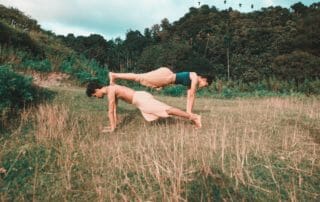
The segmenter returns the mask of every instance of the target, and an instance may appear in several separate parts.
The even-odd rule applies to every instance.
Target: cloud
[[[274,4],[273,0],[263,0],[263,5],[264,7],[268,7],[274,5]]]
[[[0,4],[17,8],[29,16],[38,21],[41,26],[45,29],[51,30],[57,34],[65,34],[72,33],[76,35],[87,35],[91,33],[95,33],[103,35],[107,39],[115,38],[119,36],[124,39],[126,33],[129,29],[134,30],[138,30],[143,33],[145,28],[150,28],[152,25],[161,23],[162,19],[167,18],[171,23],[178,20],[188,12],[190,7],[199,7],[198,1],[202,5],[207,3],[210,7],[214,4],[217,8],[222,9],[230,7],[243,11],[252,11],[250,6],[253,2],[255,10],[264,7],[268,7],[277,3],[279,5],[289,1],[293,4],[292,0],[264,0],[255,2],[251,0],[227,0],[226,6],[223,1],[201,0],[0,0]],[[243,7],[238,7],[240,1]],[[310,0],[301,0],[304,1],[312,1]]]
[[[76,35],[86,33],[99,32],[109,38],[114,38],[118,34],[124,35],[129,29],[143,31],[144,28],[151,27],[153,24],[160,23],[162,19],[166,17],[172,21],[176,20],[184,13],[188,11],[188,9],[191,5],[186,5],[184,0],[179,0],[175,1],[169,0],[137,0],[133,1],[123,0],[110,0],[106,1],[102,0],[91,0],[87,1],[81,0],[54,0],[30,0],[26,1],[20,0],[12,0],[8,1],[0,0],[0,3],[17,8],[38,21],[43,27],[51,30],[59,34],[67,34],[68,31],[74,31]]]

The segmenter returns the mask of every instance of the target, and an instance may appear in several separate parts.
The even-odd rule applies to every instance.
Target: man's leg
[[[197,128],[201,128],[202,127],[201,120],[201,116],[196,114],[190,114],[177,108],[173,108],[173,107],[171,108],[167,110],[166,110],[169,115],[172,115],[188,119],[192,121],[193,121]]]
[[[110,85],[113,85],[114,84],[116,79],[130,80],[133,81],[139,82],[139,74],[131,73],[117,73],[109,72],[109,77]]]

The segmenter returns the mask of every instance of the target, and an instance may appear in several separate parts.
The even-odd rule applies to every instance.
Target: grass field
[[[43,104],[37,108],[24,111],[20,121],[11,132],[0,136],[0,169],[4,169],[0,175],[0,201],[33,201],[189,201],[320,201],[320,97],[291,97],[245,98],[228,100],[208,98],[197,98],[194,112],[202,115],[203,128],[196,130],[190,122],[182,119],[171,118],[148,123],[143,119],[139,111],[132,106],[120,101],[118,109],[121,122],[115,133],[100,133],[101,128],[108,125],[106,100],[86,98],[84,89],[74,89],[54,88],[58,93],[56,98],[50,103]],[[160,100],[173,106],[185,109],[185,97],[176,98],[172,97],[155,96]]]

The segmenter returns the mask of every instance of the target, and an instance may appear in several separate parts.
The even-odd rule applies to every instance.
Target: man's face
[[[104,96],[103,92],[99,89],[97,89],[94,91],[96,92],[91,95],[94,97],[99,98],[103,98]]]
[[[200,77],[199,81],[198,79],[199,84],[198,82],[198,87],[200,88],[208,86],[208,83],[206,78]]]

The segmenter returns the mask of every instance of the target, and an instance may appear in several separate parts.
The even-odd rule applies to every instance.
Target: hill
[[[68,47],[53,33],[42,29],[36,20],[31,19],[18,10],[13,8],[7,8],[1,5],[0,6],[0,51],[0,65],[6,65],[16,71],[22,71],[26,73],[36,71],[45,73],[52,72],[63,72],[71,75],[73,79],[77,79],[79,84],[87,81],[94,75],[99,74],[99,71],[103,71],[104,76],[107,68],[98,64],[90,58],[83,57],[72,49]]]
[[[319,93],[314,86],[318,86],[320,55],[319,45],[320,13],[319,3],[314,3],[308,7],[300,3],[292,4],[290,9],[278,7],[270,7],[247,13],[241,13],[231,8],[220,11],[213,6],[204,5],[199,8],[191,7],[187,13],[178,20],[170,23],[165,17],[160,23],[145,29],[143,34],[138,31],[128,30],[125,39],[108,40],[97,34],[76,37],[71,33],[66,36],[57,36],[52,32],[41,29],[36,20],[31,19],[18,10],[1,6],[1,42],[2,51],[0,63],[11,64],[13,59],[21,68],[38,69],[42,71],[59,71],[69,73],[83,83],[94,75],[104,82],[103,77],[99,77],[99,69],[109,69],[113,71],[138,72],[146,72],[160,66],[169,66],[175,71],[188,71],[204,72],[212,75],[218,80],[231,80],[239,83],[267,83],[266,90],[282,90],[275,87],[274,80],[285,82],[293,91],[303,91],[309,93]],[[304,88],[298,87],[317,80],[317,82]],[[10,58],[5,58],[6,54]]]

